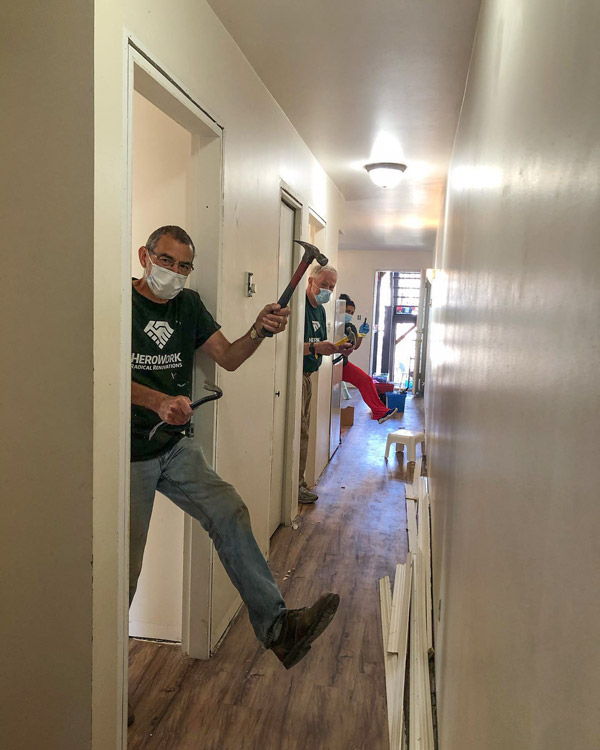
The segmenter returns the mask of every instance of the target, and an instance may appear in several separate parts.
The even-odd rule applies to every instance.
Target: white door
[[[274,340],[275,352],[274,401],[273,447],[272,452],[270,504],[269,509],[269,535],[271,536],[282,522],[283,516],[282,509],[284,497],[284,484],[286,460],[286,417],[288,409],[288,383],[291,328],[289,326],[285,333],[277,335]],[[282,200],[280,212],[278,295],[282,293],[291,278],[294,252],[295,225],[296,211]]]
[[[222,129],[148,59],[129,47],[129,117],[128,150],[130,187],[132,200],[132,237],[134,249],[143,244],[151,231],[164,224],[178,224],[187,228],[196,245],[203,248],[203,271],[190,276],[189,286],[199,292],[208,309],[219,319],[222,209]],[[131,612],[134,633],[151,637],[182,641],[183,651],[196,658],[207,658],[239,606],[239,597],[213,552],[212,542],[199,524],[157,493],[142,574]],[[202,407],[202,415],[195,419],[195,440],[203,449],[208,462],[215,464],[217,406],[215,402]],[[213,360],[199,352],[196,357],[194,381],[196,394],[205,379],[218,383],[218,370]],[[155,132],[146,132],[144,150],[136,157],[143,129],[151,121]],[[174,164],[184,164],[179,170],[174,186]],[[134,252],[135,276],[141,270]],[[164,137],[157,138],[159,128],[165,131]]]

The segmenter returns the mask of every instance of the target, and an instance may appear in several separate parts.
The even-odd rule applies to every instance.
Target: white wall
[[[597,708],[600,701],[600,629],[598,613],[600,541],[599,387],[598,311],[600,307],[600,212],[600,99],[600,6],[596,3],[565,3],[554,0],[485,0],[452,160],[444,236],[439,248],[433,293],[434,313],[427,398],[431,486],[433,497],[436,586],[441,602],[436,651],[441,749],[448,750],[590,750],[599,746]]]
[[[4,3],[0,12],[3,66],[0,88],[2,130],[0,139],[3,284],[0,305],[2,324],[0,495],[2,518],[0,525],[0,745],[13,750],[40,748],[89,749],[91,728],[92,630],[93,361],[94,264],[93,181],[93,4],[71,1]]]
[[[375,302],[375,275],[377,270],[411,271],[420,271],[433,265],[433,255],[430,251],[416,250],[372,250],[341,250],[338,256],[338,266],[339,276],[336,294],[347,293],[356,304],[354,323],[358,328],[367,316],[371,331],[364,339],[360,349],[352,355],[352,363],[366,372],[370,372],[370,353],[373,331],[373,314]],[[357,321],[356,316],[361,314],[361,321]]]
[[[143,273],[139,260],[138,250],[153,230],[168,223],[188,227],[190,168],[192,141],[191,134],[138,93],[134,91],[133,112],[132,198],[132,275],[138,279]],[[184,513],[161,494],[157,492],[152,516],[142,571],[129,615],[131,635],[170,640],[181,640],[182,627],[183,546]]]

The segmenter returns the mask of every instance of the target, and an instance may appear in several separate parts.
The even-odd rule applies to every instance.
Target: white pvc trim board
[[[406,498],[414,499],[418,499],[418,486],[421,479],[422,458],[418,457],[415,463],[415,466],[413,474],[413,480],[412,484],[408,483],[405,484],[405,490]]]
[[[394,698],[393,693],[395,685],[395,676],[398,658],[396,654],[390,654],[386,647],[389,637],[392,603],[391,589],[389,575],[378,580],[379,586],[382,633],[384,649],[384,660],[386,688],[386,693],[388,712],[388,727],[390,746],[392,737],[392,725],[390,721],[390,710],[394,703]]]
[[[432,617],[431,555],[430,523],[429,494],[422,494],[419,499],[418,504],[418,513],[419,525],[418,542],[419,550],[423,557],[423,575],[425,590],[425,604],[427,643],[428,648],[433,648]]]
[[[413,554],[413,591],[411,607],[410,630],[410,703],[409,728],[409,750],[434,750],[433,725],[429,671],[426,624],[426,599],[423,555],[420,551]]]
[[[417,501],[407,498],[406,505],[408,540],[409,552],[414,554],[418,549],[417,511]]]
[[[388,713],[389,721],[391,725],[390,736],[390,750],[400,750],[404,733],[403,729],[404,721],[403,713],[409,622],[412,581],[412,559],[409,555],[406,564],[398,564],[396,568],[396,574],[392,604],[392,612],[390,632],[388,644],[388,653],[397,653],[397,663],[394,677],[395,682],[392,694],[392,706]]]

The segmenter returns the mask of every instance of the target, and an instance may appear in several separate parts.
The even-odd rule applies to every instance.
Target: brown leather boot
[[[334,593],[328,593],[317,600],[312,606],[294,610],[288,610],[283,617],[281,631],[277,640],[272,643],[270,647],[282,663],[285,668],[289,669],[299,662],[309,651],[312,643],[326,628],[332,620],[337,610],[340,599],[339,595]]]

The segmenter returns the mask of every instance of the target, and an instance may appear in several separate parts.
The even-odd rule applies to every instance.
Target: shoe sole
[[[301,641],[299,641],[282,662],[283,665],[287,670],[296,665],[311,649],[311,645],[325,630],[332,620],[338,609],[340,598],[338,594],[330,594],[328,606],[324,609],[319,619],[314,624]]]
[[[318,499],[318,495],[315,493],[310,493],[315,497],[312,499],[303,499],[299,494],[298,499],[298,503],[301,504],[311,504],[315,503]]]
[[[397,408],[395,408],[390,414],[383,417],[378,420],[379,424],[383,424],[384,423],[391,418],[398,412]]]

